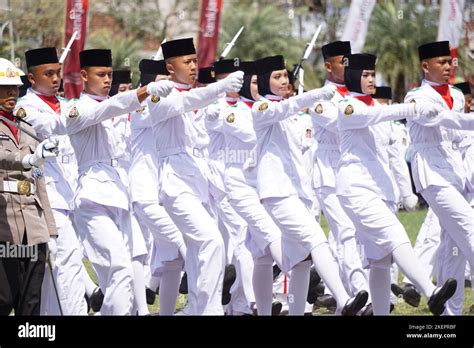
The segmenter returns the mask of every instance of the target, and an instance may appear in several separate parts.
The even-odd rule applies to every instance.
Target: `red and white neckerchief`
[[[57,115],[61,115],[61,107],[59,99],[55,96],[47,96],[40,93],[32,88],[30,89],[50,107]]]
[[[238,100],[238,98],[226,97],[225,98],[225,99],[228,105],[231,106],[236,104]]]
[[[371,95],[358,95],[353,97],[363,102],[368,106],[374,106],[374,101]]]
[[[327,81],[326,84],[331,84],[335,86],[337,90],[338,93],[343,97],[345,97],[349,92],[349,91],[345,85],[336,83],[331,81]]]
[[[244,97],[241,97],[241,101],[245,103],[251,110],[255,102],[254,100],[248,99]]]
[[[430,85],[435,91],[439,93],[449,108],[451,110],[453,107],[453,99],[450,93],[450,89],[448,84],[444,84],[446,85]]]

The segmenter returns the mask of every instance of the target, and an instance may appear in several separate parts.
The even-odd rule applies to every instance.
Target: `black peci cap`
[[[195,54],[196,52],[195,46],[192,38],[186,38],[184,39],[179,39],[165,42],[161,46],[163,54],[164,59],[180,56]]]
[[[241,61],[239,70],[244,72],[244,75],[256,75],[257,73],[256,66],[254,61]]]
[[[425,44],[422,45],[418,47],[419,57],[420,61],[426,59],[437,57],[446,56],[451,56],[450,48],[449,45],[449,41],[436,41],[438,42],[433,42]]]
[[[131,77],[131,71],[129,70],[115,70],[114,69],[112,77],[113,75],[112,83],[115,84],[127,84],[132,82]]]
[[[254,63],[255,63],[256,72],[258,75],[262,75],[266,73],[278,70],[282,70],[286,69],[284,57],[281,55],[275,55],[277,56],[272,56],[263,58],[255,61]]]
[[[471,90],[469,82],[464,82],[460,83],[454,84],[454,86],[462,91],[463,95],[469,95],[471,94]]]
[[[112,67],[112,54],[111,50],[107,49],[92,49],[88,50],[80,51],[80,64],[81,68],[86,67]]]
[[[200,83],[204,84],[208,84],[216,82],[215,75],[215,71],[214,73],[213,67],[203,67],[205,68],[200,68],[198,72],[198,77],[197,81]]]
[[[344,56],[352,54],[351,53],[351,48],[350,41],[335,41],[322,46],[322,52],[324,59],[325,60],[332,57],[337,56],[344,55]]]
[[[45,48],[41,48],[29,50],[25,52],[25,56],[27,68],[29,68],[40,65],[47,64],[57,63],[59,62],[56,49],[55,47],[47,47]]]
[[[374,70],[377,57],[377,56],[370,54],[361,53],[359,54],[353,54],[347,55],[343,58],[346,59],[347,64],[346,67],[347,69],[358,70]]]
[[[241,70],[240,66],[241,62],[238,58],[233,58],[235,59],[226,59],[215,62],[213,65],[214,70],[216,75],[231,73]]]
[[[169,71],[166,68],[166,64],[164,60],[160,60],[142,59],[139,64],[139,69],[141,74],[158,75],[170,75]]]

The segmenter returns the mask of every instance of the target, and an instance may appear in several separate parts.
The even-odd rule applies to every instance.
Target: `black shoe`
[[[87,305],[87,313],[89,313],[91,309],[91,306],[89,296],[88,298],[87,294],[84,295]]]
[[[374,316],[372,303],[367,304],[360,314],[360,316]]]
[[[236,279],[236,270],[234,265],[230,264],[225,267],[225,271],[223,285],[222,299],[221,301],[222,305],[226,305],[230,302],[231,298],[230,290],[232,286]]]
[[[104,296],[99,286],[94,291],[90,297],[90,302],[92,310],[97,313],[98,312],[100,311],[101,307],[103,302]]]
[[[337,305],[336,301],[332,295],[328,294],[325,294],[321,296],[318,296],[314,304],[317,306],[315,307],[331,309],[336,309]]]
[[[411,284],[404,284],[403,288],[399,286],[396,284],[391,284],[391,289],[394,294],[398,297],[402,296],[405,302],[414,307],[418,307],[420,303],[421,297],[421,296],[417,289]]]
[[[280,301],[276,301],[272,303],[272,316],[279,316],[282,310],[282,303],[278,302]]]
[[[146,301],[148,305],[153,305],[155,301],[156,297],[156,293],[152,290],[148,288],[146,288]]]
[[[429,308],[433,315],[438,316],[444,312],[445,308],[445,304],[454,294],[456,290],[457,285],[457,281],[453,278],[449,278],[441,287],[437,287],[434,291],[430,298],[429,297],[428,304]]]
[[[278,277],[281,272],[281,269],[279,268],[277,264],[276,263],[273,267],[273,280],[275,281],[277,277]]]
[[[316,270],[315,270],[313,266],[310,270],[310,276],[309,285],[308,289],[307,302],[311,304],[314,304],[318,296],[318,285],[320,284],[321,280],[321,279]]]
[[[390,311],[388,312],[392,313],[395,308],[395,305],[392,303],[390,303]]]
[[[365,305],[368,299],[368,292],[363,290],[362,290],[358,292],[356,296],[348,300],[346,304],[343,308],[341,312],[342,317],[343,316],[355,316]]]
[[[184,273],[181,279],[181,281],[179,289],[179,293],[182,294],[188,294],[187,274],[188,273]]]

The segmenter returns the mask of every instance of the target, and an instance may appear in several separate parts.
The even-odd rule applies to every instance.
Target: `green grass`
[[[419,230],[426,216],[426,209],[408,213],[402,210],[399,215],[399,219],[404,226],[410,240],[414,244]],[[422,298],[420,305],[417,309],[407,304],[401,298],[398,302],[392,315],[431,315],[428,309],[425,298]],[[474,292],[468,287],[465,291],[465,296],[464,315],[472,315],[474,314],[470,308],[474,306]],[[187,296],[179,294],[177,305],[177,310],[181,310],[185,306]],[[159,303],[158,297],[154,304],[149,306],[150,313],[159,313]],[[84,261],[85,265],[93,280],[96,281],[96,277],[87,260]],[[326,234],[329,232],[329,227],[323,215],[321,222],[321,225]],[[331,314],[331,312],[325,309],[318,309],[313,312],[318,315],[324,315]],[[401,283],[402,275],[401,273],[399,276],[399,283]]]

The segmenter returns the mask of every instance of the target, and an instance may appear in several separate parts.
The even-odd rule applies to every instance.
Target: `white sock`
[[[167,269],[165,265],[165,268],[161,277],[159,292],[160,316],[169,316],[173,315],[175,310],[176,306],[181,278],[181,268],[175,269],[177,268]]]
[[[316,270],[328,288],[329,288],[337,303],[339,308],[342,308],[350,298],[345,289],[340,278],[338,265],[331,252],[327,243],[323,243],[312,249],[311,252],[312,259]]]
[[[311,261],[303,261],[295,266],[291,271],[289,285],[288,297],[289,315],[304,315],[309,284],[309,278],[311,263]]]
[[[417,258],[415,254],[413,249],[409,243],[405,243],[396,248],[392,253],[394,260],[401,270],[405,275],[415,286],[418,289],[428,298],[433,294],[435,287],[431,281],[430,276],[425,270]]]
[[[390,268],[385,268],[371,267],[369,274],[369,284],[372,301],[374,315],[389,315],[390,311]]]
[[[259,316],[270,316],[272,308],[272,301],[273,279],[273,269],[271,264],[261,264],[255,263],[253,273],[253,280],[252,278],[254,292],[257,306],[257,312]]]
[[[86,293],[89,298],[98,286],[92,280],[87,271],[85,267],[82,267],[82,277],[85,287],[85,293]]]
[[[146,290],[144,276],[143,265],[140,261],[136,260],[132,260],[133,276],[133,288],[135,301],[135,305],[138,311],[138,315],[144,315],[149,314],[149,312],[146,300]]]

